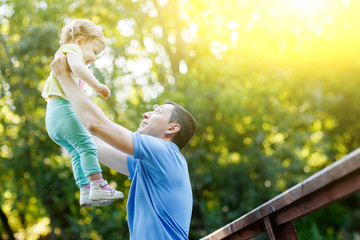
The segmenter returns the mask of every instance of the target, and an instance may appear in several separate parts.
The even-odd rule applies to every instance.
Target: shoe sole
[[[106,201],[101,201],[90,203],[84,203],[80,204],[80,206],[85,207],[99,207],[108,205],[114,202],[109,200],[109,201],[104,200]]]
[[[116,197],[114,196],[95,196],[90,194],[89,196],[90,200],[96,201],[103,200],[116,200],[121,199],[125,196],[121,193],[121,195]]]

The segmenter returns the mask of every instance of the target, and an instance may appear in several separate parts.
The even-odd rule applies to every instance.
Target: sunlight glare
[[[277,14],[281,12],[282,14],[296,16],[302,18],[316,18],[322,15],[334,13],[336,10],[336,1],[332,0],[284,0],[280,1],[276,1],[274,6],[278,7],[271,9],[270,13],[272,16],[276,16],[281,17]]]
[[[306,16],[310,16],[312,15],[314,10],[314,6],[312,2],[313,1],[307,0],[295,0],[294,3],[295,7],[300,11]]]

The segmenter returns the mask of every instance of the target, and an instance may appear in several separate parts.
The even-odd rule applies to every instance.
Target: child
[[[97,157],[97,147],[92,137],[76,116],[59,83],[51,72],[46,82],[42,95],[47,101],[46,117],[45,120],[47,130],[50,137],[54,142],[65,148],[72,158],[72,165],[75,181],[80,190],[80,206],[103,206],[111,203],[113,200],[123,198],[123,193],[112,188],[106,181],[102,179],[101,170]],[[77,19],[62,29],[60,47],[56,54],[65,54],[72,73],[79,78],[79,86],[82,90],[85,81],[89,85],[106,99],[110,96],[110,91],[108,87],[98,81],[86,66],[95,61],[97,55],[101,53],[105,48],[105,39],[101,28],[89,20],[85,19]]]

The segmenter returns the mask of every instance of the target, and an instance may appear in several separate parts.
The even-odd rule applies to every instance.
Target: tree
[[[0,0],[0,143],[0,177],[1,205],[3,224],[8,218],[9,228],[0,227],[2,238],[11,237],[12,231],[23,238],[30,236],[32,227],[40,224],[42,231],[35,236],[46,235],[51,239],[128,239],[125,208],[126,199],[104,208],[85,209],[78,206],[78,193],[72,177],[70,159],[47,135],[44,123],[46,103],[39,95],[50,70],[49,65],[58,46],[58,35],[65,21],[76,18],[88,18],[103,27],[108,47],[91,68],[100,81],[110,86],[113,95],[108,101],[92,95],[110,119],[136,131],[142,112],[167,99],[177,102],[191,111],[197,120],[198,130],[192,142],[183,152],[188,160],[194,196],[194,206],[189,239],[197,239],[237,218],[358,147],[360,138],[358,119],[360,115],[357,105],[359,69],[359,32],[354,30],[360,24],[356,13],[360,3],[344,1],[337,3],[329,1],[322,6],[306,1],[272,1],[181,1],[177,0],[95,1],[64,0],[60,1]],[[345,232],[349,236],[359,231],[354,225],[348,223],[358,218],[356,212],[342,221],[333,221],[320,212],[297,225],[299,235],[308,236],[309,230],[327,239],[334,239]],[[104,175],[109,176],[125,194],[131,182],[127,179],[104,167]],[[331,214],[341,208],[345,212],[360,202],[355,196],[326,210]]]

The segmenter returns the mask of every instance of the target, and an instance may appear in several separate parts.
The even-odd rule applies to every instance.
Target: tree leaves
[[[2,0],[0,8],[0,172],[1,208],[9,219],[9,225],[15,233],[23,232],[25,238],[31,236],[30,229],[38,223],[42,226],[42,234],[52,238],[101,239],[128,239],[125,207],[126,201],[119,201],[110,206],[99,209],[85,209],[78,206],[78,193],[72,177],[70,159],[47,135],[44,123],[46,103],[40,96],[44,82],[50,71],[49,65],[58,46],[58,35],[65,21],[76,18],[87,18],[103,26],[108,47],[91,68],[100,81],[110,86],[113,95],[108,101],[92,94],[95,101],[112,120],[135,131],[141,119],[141,113],[166,100],[175,101],[187,108],[196,117],[198,129],[193,141],[182,151],[188,160],[194,195],[194,206],[189,239],[197,239],[237,218],[358,147],[360,139],[358,119],[360,115],[358,106],[359,70],[359,35],[358,2],[339,2],[329,1],[321,8],[303,3],[299,12],[287,1],[183,1],[173,0],[165,1],[149,0],[127,1],[60,1]],[[341,221],[332,221],[320,212],[318,216],[306,218],[309,224],[300,222],[297,231],[308,239],[315,235],[334,240],[344,232],[348,235],[355,234],[356,228]],[[113,174],[104,167],[104,176],[117,183],[119,189],[126,193],[129,185],[127,177]],[[359,203],[355,196],[350,203],[337,205],[325,211],[334,212],[339,208],[348,210]],[[355,214],[346,218],[348,222],[359,217]],[[0,225],[0,234],[6,233],[6,229]]]

